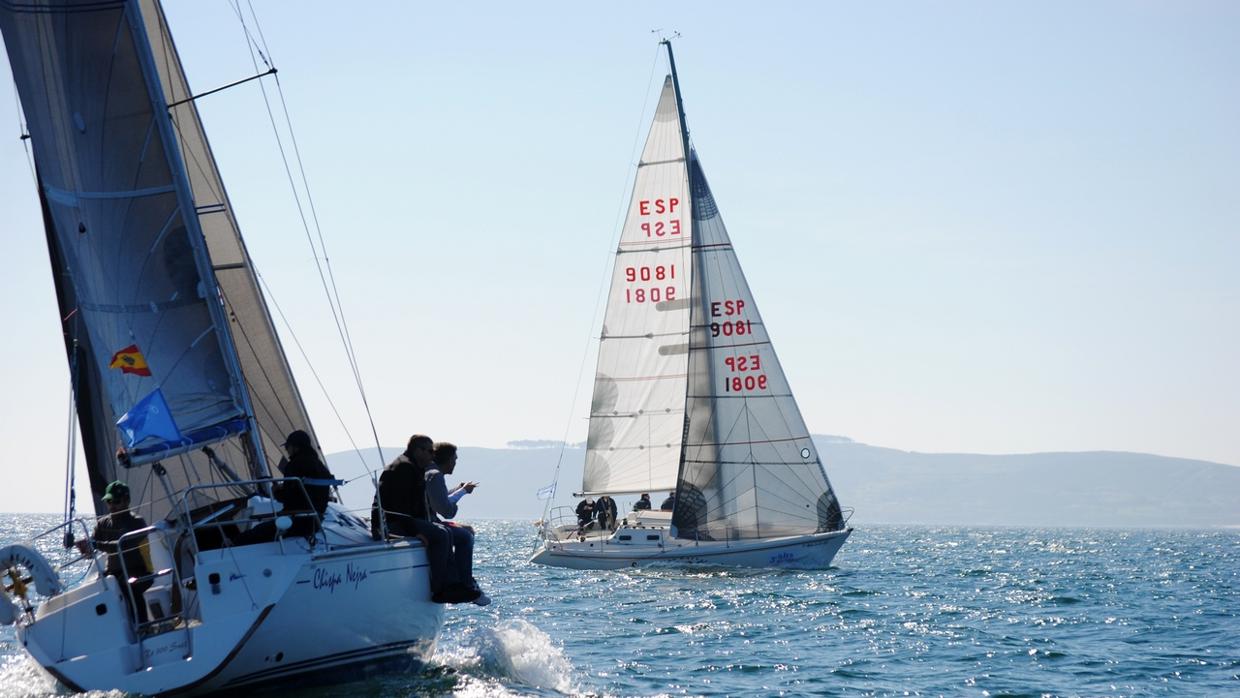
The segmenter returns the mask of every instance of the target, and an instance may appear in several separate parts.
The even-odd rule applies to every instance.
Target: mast
[[[694,155],[690,147],[689,134],[671,40],[664,39],[659,42],[666,47],[681,130],[686,183],[689,196],[690,260],[689,288],[692,295],[701,274],[699,254],[699,233],[696,221],[697,200],[693,180],[693,165]],[[687,368],[690,375],[685,384],[685,414],[679,466],[677,477],[677,508],[683,514],[679,519],[674,511],[671,531],[673,538],[677,536],[685,509],[681,504],[687,504],[683,486],[685,482],[685,464],[691,430],[691,417],[693,410],[689,409],[691,392],[694,386],[692,377],[694,329],[695,321],[707,301],[706,294],[702,293],[690,307],[688,343],[689,364]],[[707,381],[710,389],[714,390],[716,377],[713,362],[706,361]],[[711,433],[718,434],[717,413],[713,408],[710,415]],[[704,516],[705,512],[692,511],[695,517]],[[706,335],[702,332],[702,341],[708,342]]]
[[[280,459],[282,439],[293,430],[306,430],[317,445],[317,437],[276,329],[231,202],[199,114],[197,98],[213,91],[195,95],[188,84],[174,40],[159,0],[139,0],[172,124],[177,133],[181,159],[190,166],[187,173],[200,225],[230,325],[233,342],[245,382],[267,465]]]
[[[200,277],[209,294],[207,305],[223,357],[226,362],[234,396],[242,408],[247,425],[246,434],[259,475],[268,478],[270,473],[262,447],[248,388],[245,383],[229,321],[219,295],[219,286],[198,217],[186,168],[177,145],[178,141],[169,113],[148,33],[137,3],[126,4],[125,13],[129,18],[139,61],[146,76],[145,82],[154,108],[153,120],[167,146],[164,150],[175,183],[176,195]],[[135,465],[156,460],[180,451],[196,449],[203,444],[199,443],[189,447],[133,459]]]
[[[671,41],[670,39],[662,39],[660,43],[666,47],[669,60],[670,70],[672,78],[681,130],[686,167],[687,174],[690,155],[689,134],[683,106],[683,101],[678,79]],[[695,237],[691,233],[691,240]],[[690,224],[692,231],[692,222]]]

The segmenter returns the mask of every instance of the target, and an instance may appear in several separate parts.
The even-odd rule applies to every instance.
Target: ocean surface
[[[808,572],[711,569],[579,572],[528,565],[535,532],[528,522],[478,521],[477,575],[495,602],[487,608],[452,606],[433,664],[419,673],[296,692],[297,696],[725,695],[962,696],[1240,696],[1240,531],[1041,529],[859,525],[830,570]],[[17,647],[11,626],[0,628],[0,697],[64,695]],[[14,542],[56,521],[56,516],[0,515],[0,543]]]

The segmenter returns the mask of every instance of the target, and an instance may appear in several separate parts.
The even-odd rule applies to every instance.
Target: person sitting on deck
[[[294,517],[292,525],[285,535],[313,536],[319,529],[321,518],[325,514],[330,495],[330,482],[335,477],[320,459],[307,432],[296,430],[287,435],[284,445],[288,458],[282,458],[277,467],[285,477],[302,479],[301,484],[291,481],[279,483],[275,491],[275,498],[284,504],[283,512]]]
[[[458,458],[457,447],[447,441],[434,444],[433,462],[425,477],[426,499],[431,520],[445,527],[449,533],[453,548],[452,556],[455,563],[457,578],[460,586],[471,592],[478,592],[471,601],[477,605],[484,606],[490,604],[490,598],[482,591],[473,575],[473,551],[475,534],[472,527],[437,519],[441,516],[445,519],[452,519],[458,514],[458,501],[476,488],[477,482],[461,483],[449,493],[444,476],[454,472]],[[469,595],[462,591],[461,596]]]
[[[319,457],[308,433],[300,429],[289,433],[282,445],[288,455],[281,458],[277,468],[284,477],[298,479],[276,483],[273,489],[273,497],[284,505],[280,513],[291,517],[292,525],[284,532],[285,536],[312,537],[318,532],[330,498],[331,483],[335,478]],[[256,525],[236,539],[240,546],[275,540],[277,529],[274,521],[266,521]]]
[[[663,511],[673,511],[675,506],[676,496],[675,491],[671,491],[665,500],[661,503],[660,510]]]
[[[119,480],[110,482],[101,498],[110,512],[98,520],[94,534],[88,541],[78,541],[77,546],[82,555],[89,555],[93,548],[106,553],[104,574],[115,578],[124,596],[136,614],[138,621],[144,623],[149,619],[143,594],[152,585],[149,546],[145,535],[131,537],[121,544],[120,539],[127,533],[147,528],[145,520],[130,511],[130,490],[125,482]]]
[[[474,600],[475,596],[465,599],[455,591],[459,586],[452,557],[452,545],[450,535],[446,528],[430,521],[426,499],[426,471],[432,462],[434,442],[428,435],[416,434],[409,438],[406,450],[386,467],[379,480],[379,484],[372,507],[371,524],[373,537],[378,541],[384,529],[389,537],[416,537],[424,543],[430,570],[432,601],[438,603],[451,603]]]
[[[644,511],[649,510],[653,507],[648,493],[642,493],[637,501],[633,504],[633,511]]]

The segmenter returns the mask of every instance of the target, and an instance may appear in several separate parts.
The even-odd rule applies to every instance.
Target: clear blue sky
[[[690,130],[810,430],[907,450],[986,452],[1132,450],[1240,464],[1240,90],[1240,4],[1230,2],[792,3],[283,3],[254,1],[287,98],[383,443],[394,446],[416,430],[466,445],[497,446],[514,439],[584,437],[597,303],[636,154],[663,73],[652,27],[684,33],[676,47]],[[0,203],[6,272],[0,278],[6,336],[0,344],[0,437],[11,478],[17,469],[25,487],[6,509],[54,511],[60,507],[68,381],[38,209],[11,87],[0,96]],[[258,90],[253,83],[202,100],[204,120],[253,256],[360,443],[372,445],[325,303]],[[201,91],[253,74],[241,27],[225,2],[170,2],[167,10],[192,86]],[[294,360],[325,451],[350,445],[299,357]],[[589,351],[582,391],[572,408],[578,368]],[[530,477],[531,493],[550,476],[551,463]]]

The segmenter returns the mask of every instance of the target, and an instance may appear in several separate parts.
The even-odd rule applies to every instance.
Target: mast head
[[[661,45],[666,45],[670,47],[671,41],[681,37],[681,33],[675,30],[671,30],[671,36],[664,36],[663,31],[661,28],[651,29],[651,33],[658,34],[660,38],[659,43]]]

